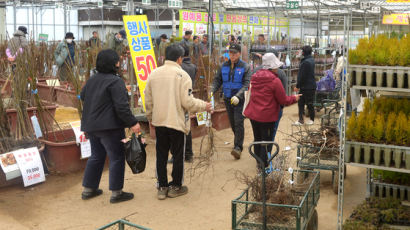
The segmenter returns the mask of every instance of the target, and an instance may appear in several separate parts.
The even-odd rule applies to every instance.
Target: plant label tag
[[[38,120],[36,116],[32,116],[31,119],[31,120],[35,134],[37,138],[39,138],[43,136],[42,133]]]

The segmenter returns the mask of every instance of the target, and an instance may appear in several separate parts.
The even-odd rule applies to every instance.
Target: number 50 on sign
[[[145,97],[144,92],[147,81],[149,75],[157,66],[152,42],[150,32],[148,21],[146,15],[124,15],[123,18],[124,26],[127,34],[127,38],[134,68],[143,105],[145,111]]]

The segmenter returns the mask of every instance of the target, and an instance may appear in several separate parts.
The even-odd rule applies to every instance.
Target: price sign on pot
[[[84,132],[81,131],[81,121],[77,121],[73,122],[70,122],[70,124],[75,134],[77,146],[79,144],[81,148],[81,159],[89,158],[91,155],[91,147],[89,139],[87,139],[84,133]]]
[[[21,173],[23,178],[24,185],[25,187],[45,181],[45,176],[43,167],[39,152],[36,146],[32,148],[18,150],[13,152]]]
[[[145,97],[144,92],[148,77],[151,73],[157,66],[155,55],[151,38],[147,17],[146,15],[124,15],[123,18],[124,25],[127,35],[127,39],[135,72],[142,101],[144,109],[145,111]]]

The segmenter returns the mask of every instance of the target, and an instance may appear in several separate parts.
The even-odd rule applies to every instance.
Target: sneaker
[[[162,200],[166,199],[168,192],[168,187],[159,187],[157,194],[157,196],[158,200]]]
[[[297,121],[293,124],[299,126],[303,125],[303,122]]]
[[[185,158],[185,162],[190,163],[194,162],[193,161],[193,156],[191,155],[186,155]]]
[[[314,121],[310,120],[309,119],[306,123],[306,125],[313,125],[314,123]]]
[[[119,195],[115,196],[111,196],[110,201],[110,203],[117,203],[130,200],[134,198],[134,194],[133,193],[123,192]]]
[[[188,193],[188,187],[186,186],[170,186],[167,196],[171,198],[173,198],[184,195]]]
[[[103,190],[99,189],[97,189],[91,192],[82,192],[82,200],[87,200],[100,195],[103,193]]]
[[[235,147],[231,152],[231,155],[234,156],[235,159],[238,160],[240,159],[241,155],[241,151],[240,149]]]

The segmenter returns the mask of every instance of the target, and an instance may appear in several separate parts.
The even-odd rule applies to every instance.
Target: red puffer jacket
[[[277,121],[280,109],[280,105],[284,105],[283,106],[292,104],[296,102],[296,96],[287,96],[280,80],[275,74],[268,70],[262,69],[252,75],[251,80],[251,95],[249,103],[244,112],[244,115],[252,120],[260,122],[272,122]]]

